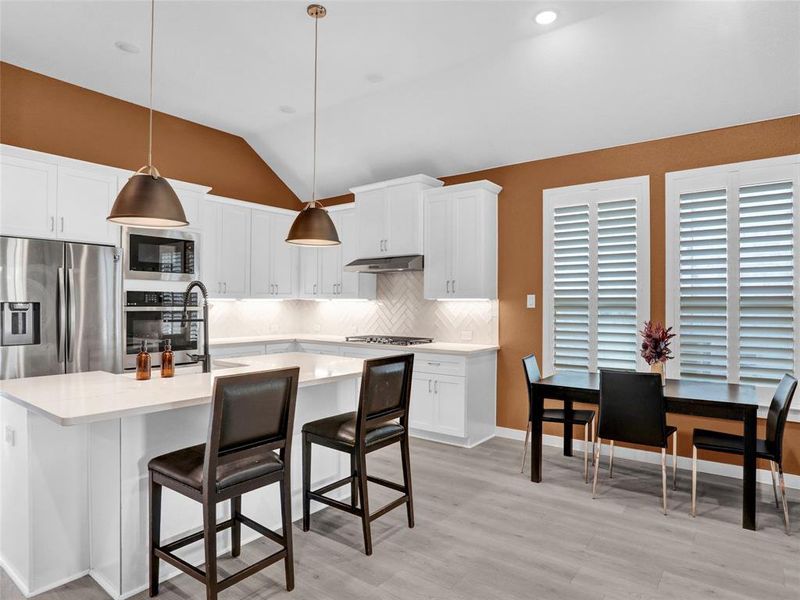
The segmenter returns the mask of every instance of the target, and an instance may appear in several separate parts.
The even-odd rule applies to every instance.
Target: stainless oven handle
[[[71,362],[73,361],[74,347],[74,340],[76,336],[75,313],[75,307],[76,303],[74,297],[75,290],[74,275],[74,269],[70,268],[67,269],[68,277],[68,286],[67,291],[68,297],[69,319],[69,323],[67,351],[67,361]]]
[[[63,362],[64,346],[66,339],[66,303],[65,290],[64,269],[60,266],[57,270],[57,294],[56,298],[57,316],[57,327],[56,331],[57,339],[57,358],[58,362]]]

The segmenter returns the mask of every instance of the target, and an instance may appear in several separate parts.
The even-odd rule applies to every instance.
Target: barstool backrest
[[[204,480],[210,482],[209,475],[216,472],[217,464],[234,458],[242,458],[246,453],[257,454],[266,450],[279,450],[281,459],[288,455],[291,442],[300,367],[217,377],[215,381],[204,468]]]
[[[667,444],[666,415],[666,408],[660,374],[654,373],[641,373],[627,370],[607,369],[600,369],[600,407],[598,423],[598,437],[605,439],[665,448]]]
[[[359,434],[364,431],[363,425],[368,421],[388,421],[399,418],[404,427],[407,422],[410,399],[414,354],[401,355],[364,361],[357,419],[357,437],[364,438]]]
[[[788,414],[797,385],[797,380],[790,375],[784,374],[776,389],[768,411],[766,429],[766,441],[768,449],[775,454],[778,464],[781,460],[783,435]]]

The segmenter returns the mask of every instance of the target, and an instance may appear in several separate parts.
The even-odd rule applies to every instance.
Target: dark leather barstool
[[[610,441],[613,461],[613,445],[615,441],[661,448],[662,491],[663,513],[667,514],[666,452],[670,435],[673,439],[673,488],[676,484],[676,466],[677,428],[666,425],[666,408],[661,377],[658,373],[640,373],[626,370],[600,369],[600,404],[597,447],[595,458],[592,497],[595,498],[602,443],[603,438]],[[613,463],[610,463],[610,473],[613,473]]]
[[[758,439],[756,446],[756,457],[768,460],[770,465],[776,508],[779,508],[775,476],[775,465],[778,469],[786,535],[790,533],[788,505],[786,501],[784,479],[782,464],[782,448],[785,425],[791,404],[797,385],[797,380],[786,373],[782,378],[773,396],[768,413],[765,439]],[[744,436],[695,428],[693,434],[692,483],[692,497],[691,514],[696,517],[696,496],[697,450],[699,449],[740,455],[744,455]]]
[[[152,459],[149,464],[150,492],[150,597],[157,595],[159,590],[159,559],[163,559],[206,585],[207,600],[216,600],[218,593],[279,560],[284,560],[287,591],[294,588],[292,536],[290,468],[292,430],[294,418],[299,368],[286,369],[217,377],[215,382],[207,443],[175,451]],[[232,557],[240,555],[242,523],[283,547],[279,551],[217,582],[217,554],[216,533],[228,528],[232,530]],[[161,503],[162,485],[203,504],[203,530],[165,545],[160,546]],[[282,534],[277,533],[241,514],[241,495],[276,482],[280,484]],[[205,572],[173,554],[176,550],[201,539],[205,544]],[[216,524],[216,505],[226,500],[231,500],[231,518]]]
[[[594,450],[596,434],[595,429],[595,410],[574,410],[568,413],[563,409],[543,409],[541,421],[574,425],[582,425],[584,429],[584,483],[588,483],[589,429],[591,425],[592,460],[594,460]],[[529,397],[528,410],[528,420],[523,448],[521,473],[524,471],[528,450],[531,429],[530,397],[531,391],[531,384],[537,382],[541,379],[541,374],[534,354],[530,354],[522,359]]]
[[[406,503],[409,528],[414,528],[413,502],[410,469],[408,429],[408,415],[414,354],[397,356],[364,361],[358,410],[307,423],[303,427],[303,531],[310,529],[310,501],[314,500],[357,516],[361,517],[366,555],[372,555],[372,547],[370,522]],[[350,454],[351,475],[316,490],[311,490],[311,444],[317,444]],[[395,443],[400,443],[403,477],[403,485],[366,474],[366,454]],[[401,497],[387,504],[373,513],[369,512],[367,481],[401,492]],[[349,505],[323,495],[349,483],[351,487],[351,501]]]

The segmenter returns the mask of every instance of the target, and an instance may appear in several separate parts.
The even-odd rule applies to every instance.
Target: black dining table
[[[743,421],[744,444],[742,504],[742,528],[756,530],[756,456],[758,399],[755,386],[750,385],[709,382],[681,379],[667,379],[664,391],[667,412],[680,414]],[[580,371],[559,371],[554,374],[531,384],[530,402],[531,428],[531,482],[542,482],[542,412],[545,399],[563,401],[565,413],[572,411],[574,402],[599,404],[599,373]],[[563,452],[565,456],[572,456],[572,425],[564,425]]]

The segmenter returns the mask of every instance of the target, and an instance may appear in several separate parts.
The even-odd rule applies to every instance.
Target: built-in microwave
[[[124,234],[123,244],[125,261],[125,278],[130,279],[170,281],[191,281],[198,278],[198,266],[197,262],[198,250],[197,246],[198,239],[196,234],[182,231],[135,228],[127,228]]]
[[[197,293],[191,293],[189,299],[188,321],[184,324],[182,311],[184,296],[183,292],[159,291],[127,291],[123,322],[125,345],[123,360],[123,369],[134,369],[136,365],[136,357],[144,341],[151,355],[152,366],[160,366],[160,354],[164,349],[168,339],[171,343],[176,365],[189,364],[196,362],[193,356],[199,354],[199,342],[202,325],[197,321],[200,317]]]

